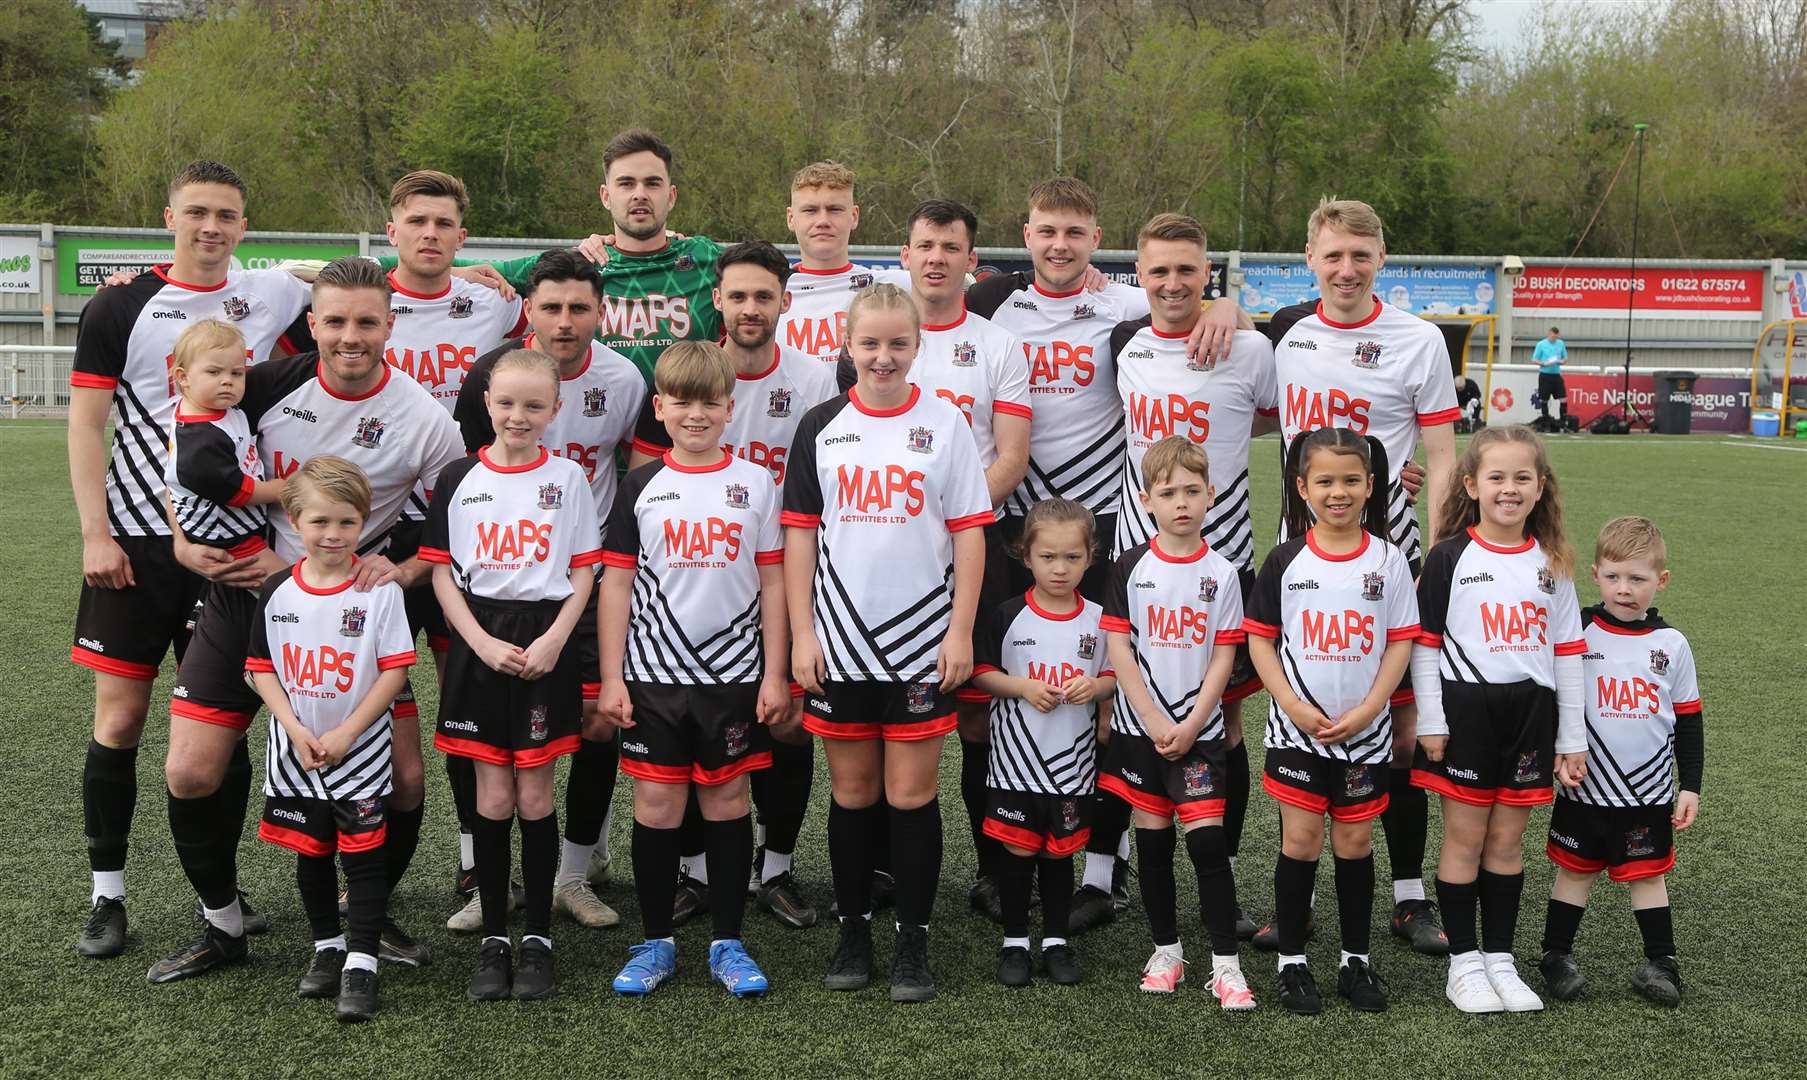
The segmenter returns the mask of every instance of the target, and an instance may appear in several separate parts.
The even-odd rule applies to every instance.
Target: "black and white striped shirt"
[[[165,478],[178,525],[188,541],[226,549],[235,557],[246,557],[264,549],[267,521],[263,507],[249,505],[256,483],[263,478],[263,469],[246,415],[237,408],[197,414],[185,414],[178,405]]]

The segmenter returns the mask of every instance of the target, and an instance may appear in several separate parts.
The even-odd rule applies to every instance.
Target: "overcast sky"
[[[1482,48],[1510,53],[1535,23],[1538,11],[1546,7],[1560,11],[1582,7],[1602,8],[1616,6],[1629,8],[1650,6],[1663,0],[1474,0],[1473,9],[1477,17],[1477,39]]]

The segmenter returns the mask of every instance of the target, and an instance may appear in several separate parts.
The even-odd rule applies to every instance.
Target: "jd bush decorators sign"
[[[58,269],[58,293],[63,294],[91,294],[110,274],[120,271],[140,271],[172,261],[173,253],[170,240],[151,237],[142,238],[59,236],[56,245]],[[234,269],[268,268],[288,259],[329,260],[340,256],[357,254],[357,247],[350,243],[290,241],[247,241],[238,245],[233,258]]]

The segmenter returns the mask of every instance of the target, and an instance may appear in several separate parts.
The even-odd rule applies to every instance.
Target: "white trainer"
[[[1482,953],[1486,976],[1492,988],[1503,1004],[1505,1011],[1517,1013],[1544,1010],[1544,1002],[1521,978],[1516,968],[1514,957],[1509,953]]]
[[[1446,994],[1449,1001],[1460,1011],[1473,1014],[1495,1013],[1504,1011],[1505,1005],[1489,978],[1481,955],[1478,951],[1455,955],[1450,958]]]
[[[1185,964],[1181,944],[1157,946],[1144,968],[1139,987],[1144,992],[1157,993],[1173,993],[1185,978]]]

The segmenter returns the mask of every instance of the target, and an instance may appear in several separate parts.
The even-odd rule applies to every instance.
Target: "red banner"
[[[1636,302],[1627,297],[1634,281],[1629,268],[1530,266],[1514,285],[1513,304],[1518,315],[1565,314],[1588,317],[1625,316],[1629,304],[1637,317],[1704,318],[1761,318],[1766,274],[1761,270],[1694,268],[1641,268],[1636,271]]]
[[[1750,383],[1748,379],[1710,376],[1696,379],[1692,388],[1691,431],[1696,432],[1748,432],[1750,420]],[[1564,378],[1567,392],[1566,410],[1584,428],[1600,415],[1617,407],[1625,395],[1624,375],[1566,374]],[[1647,374],[1631,374],[1629,392],[1632,408],[1646,423],[1654,417],[1656,405],[1653,378]]]

